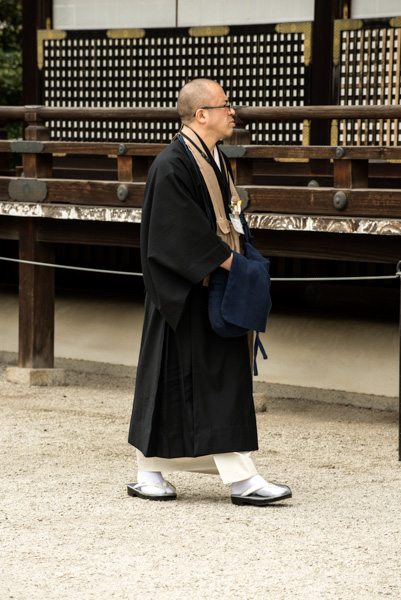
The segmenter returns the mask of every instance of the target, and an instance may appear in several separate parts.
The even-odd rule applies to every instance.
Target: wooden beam
[[[337,157],[338,148],[334,146],[320,146],[316,145],[304,146],[287,146],[251,145],[242,145],[244,156],[238,159],[238,162],[253,158],[287,158],[302,159],[306,158],[326,160],[346,160],[350,159],[373,160],[401,160],[401,147],[375,146],[346,146],[341,148],[342,158]],[[43,146],[42,154],[52,153],[57,154],[66,154],[83,155],[80,160],[84,160],[86,155],[109,156],[118,156],[118,143],[65,142],[59,142],[42,140]],[[167,147],[165,144],[125,144],[125,152],[121,158],[128,156],[145,157],[155,157]],[[12,140],[0,140],[0,152],[11,152]]]
[[[120,144],[107,142],[88,142],[50,141],[42,140],[43,146],[42,154],[48,153],[61,154],[110,156],[111,155],[115,156],[119,154],[118,152]],[[154,143],[142,144],[128,143],[124,144],[125,148],[124,154],[120,157],[129,156],[147,156],[152,157],[156,156],[167,147],[167,145]],[[4,140],[0,139],[0,152],[10,152],[11,148],[12,140]]]
[[[280,231],[270,230],[252,230],[256,242],[256,246],[263,255],[268,257],[275,256],[299,258],[324,259],[347,261],[377,262],[394,264],[394,274],[396,265],[401,258],[400,240],[399,236],[351,235],[332,233]]]
[[[274,120],[350,119],[401,119],[401,105],[379,105],[335,105],[317,106],[313,105],[291,106],[252,106],[235,109],[241,126],[245,123]],[[44,121],[55,120],[115,120],[179,121],[178,113],[174,107],[115,107],[111,106],[93,107],[52,107],[44,106],[37,108],[0,106],[0,118],[6,118],[21,119],[31,110],[38,113]]]
[[[89,221],[37,219],[37,240],[45,244],[58,243],[77,243],[87,245],[117,246],[124,247],[139,247],[140,239],[139,235],[140,229],[140,223],[125,223]]]
[[[397,160],[401,159],[401,147],[367,146],[346,146],[341,149],[342,158],[337,157],[338,148],[334,146],[273,146],[253,145],[243,147],[245,151],[244,158],[283,158],[304,159],[304,158],[339,161],[344,160]],[[291,168],[288,163],[285,168]]]
[[[46,202],[51,203],[56,202],[65,204],[69,204],[99,206],[123,206],[140,207],[142,203],[142,199],[145,185],[144,183],[137,183],[127,182],[123,184],[119,182],[109,181],[97,181],[58,179],[37,179],[46,185],[48,191]],[[11,181],[18,181],[18,178],[10,178],[0,177],[0,200],[10,201],[8,193],[8,186]],[[118,200],[117,191],[120,185],[126,185],[128,192],[128,198],[124,201]],[[27,180],[22,180],[21,183],[29,184]],[[28,197],[25,201],[29,201]]]
[[[333,203],[335,194],[340,190],[336,188],[312,188],[284,186],[243,186],[249,197],[247,212],[267,212],[291,214],[331,215],[344,216],[369,216],[378,218],[387,217],[401,218],[401,190],[377,189],[344,189],[348,202],[347,206],[342,210],[336,210]]]
[[[350,216],[369,216],[378,218],[387,217],[401,218],[401,189],[380,189],[321,187],[315,187],[248,185],[241,187],[248,193],[249,199],[248,212],[274,212],[290,214],[304,214]],[[40,182],[46,184],[48,192],[45,203],[50,204],[54,203],[95,206],[141,207],[145,184],[128,182],[124,183],[105,181],[97,181],[41,179]],[[8,185],[10,181],[18,181],[18,178],[0,178],[0,201],[10,201],[8,194]],[[333,203],[335,194],[340,190],[346,194],[348,203],[342,210],[338,210]],[[128,193],[127,198],[122,201],[117,196],[117,191],[120,185],[125,186]],[[29,203],[29,197],[22,200]],[[23,185],[28,184],[27,180],[23,180]]]

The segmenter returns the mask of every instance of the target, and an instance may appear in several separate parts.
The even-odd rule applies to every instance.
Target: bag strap
[[[256,332],[254,347],[254,353],[253,351],[254,356],[253,365],[254,375],[257,376],[258,374],[257,363],[256,361],[258,349],[260,349],[262,355],[265,360],[268,358],[259,336],[259,332]]]

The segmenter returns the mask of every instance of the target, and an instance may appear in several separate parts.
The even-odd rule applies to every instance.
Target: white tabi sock
[[[159,487],[152,486],[152,483],[157,484],[163,484],[165,481],[161,472],[143,471],[138,471],[137,476],[137,482],[140,484],[150,484],[146,486],[147,490],[146,491],[150,494],[159,494],[160,496],[161,491]],[[167,486],[164,493],[173,493],[174,490]]]
[[[231,495],[241,495],[248,490],[253,487],[257,485],[261,485],[261,488],[257,491],[258,495],[264,495],[269,496],[275,493],[275,487],[279,492],[279,486],[268,482],[261,476],[259,474],[250,478],[240,481],[232,483],[231,488]]]
[[[161,472],[143,471],[138,471],[137,475],[137,479],[138,483],[142,484],[145,483],[155,483],[162,484],[164,480],[164,479]]]

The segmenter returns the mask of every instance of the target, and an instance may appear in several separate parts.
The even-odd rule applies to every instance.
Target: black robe
[[[141,229],[141,256],[146,294],[144,322],[131,421],[128,441],[147,457],[178,458],[257,449],[257,434],[252,392],[252,379],[247,335],[234,338],[222,338],[211,330],[208,315],[208,290],[202,280],[230,256],[230,249],[214,232],[207,217],[200,178],[183,145],[177,139],[156,158],[150,171],[144,196]]]

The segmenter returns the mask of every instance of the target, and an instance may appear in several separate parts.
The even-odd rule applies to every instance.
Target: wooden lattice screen
[[[52,106],[175,106],[178,91],[186,81],[199,77],[215,78],[222,84],[231,101],[237,105],[302,105],[310,102],[311,23],[288,23],[280,25],[246,26],[137,30],[79,31],[41,30],[38,37],[38,64],[41,86],[41,103]],[[106,141],[168,142],[177,130],[178,123],[141,122],[137,123],[109,123],[51,122],[52,139]],[[302,122],[271,122],[252,124],[252,138],[255,143],[302,144]]]
[[[401,71],[401,17],[391,19],[369,20],[347,20],[335,21],[333,58],[336,75],[336,86],[334,103],[342,105],[367,105],[371,104],[386,105],[399,104],[401,99],[400,81]],[[401,144],[401,122],[397,120],[340,120],[332,123],[332,145],[376,145],[397,146]]]

